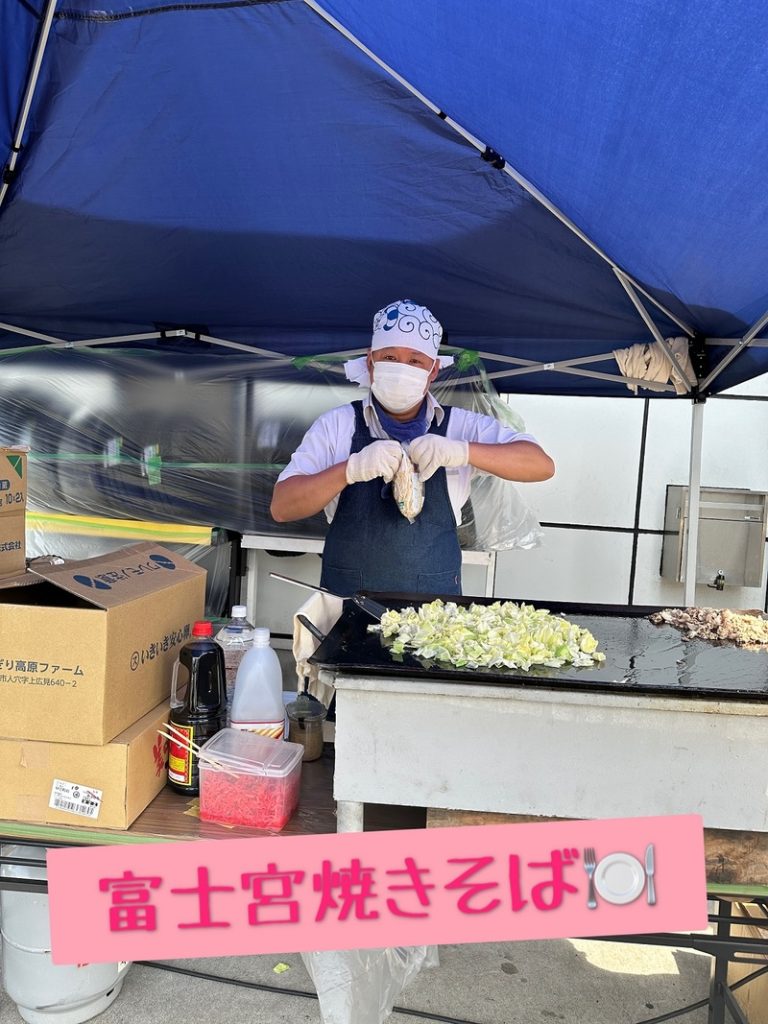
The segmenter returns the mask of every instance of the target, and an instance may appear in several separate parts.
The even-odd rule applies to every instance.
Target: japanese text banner
[[[53,960],[57,963],[193,958],[278,952],[480,942],[693,930],[707,927],[707,913],[703,826],[699,815],[592,821],[571,821],[295,837],[276,836],[146,845],[51,850],[47,853]]]

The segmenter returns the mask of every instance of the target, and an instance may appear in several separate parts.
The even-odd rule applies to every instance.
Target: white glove
[[[351,454],[348,460],[346,468],[346,480],[348,484],[368,481],[381,476],[385,482],[391,482],[399,466],[404,451],[398,442],[391,440],[378,440],[368,445],[359,452]]]
[[[469,459],[469,446],[466,440],[451,440],[436,434],[426,434],[411,441],[409,448],[409,456],[416,465],[422,481],[426,481],[441,467],[456,467],[467,466]]]

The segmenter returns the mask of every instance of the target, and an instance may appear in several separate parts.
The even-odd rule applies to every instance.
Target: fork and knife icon
[[[640,885],[640,878],[643,874],[643,867],[637,859],[627,854],[614,854],[625,886],[625,890],[612,893],[617,898],[611,899],[612,894],[601,891],[601,895],[609,902],[620,903],[632,902],[645,886],[648,906],[656,905],[655,870],[655,845],[651,843],[646,846],[644,876]],[[596,886],[595,876],[598,866],[598,861],[594,847],[586,847],[584,851],[583,866],[588,878],[588,891],[587,908],[597,909]],[[629,882],[625,877],[629,874]]]

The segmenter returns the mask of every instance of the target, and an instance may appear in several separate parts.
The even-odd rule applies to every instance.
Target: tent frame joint
[[[689,355],[697,381],[703,381],[706,376],[708,368],[708,357],[706,339],[706,335],[699,331],[695,331],[692,338],[689,339]],[[699,388],[698,384],[695,389],[698,393]]]
[[[495,169],[504,170],[506,166],[506,160],[498,153],[486,144],[484,151],[481,152],[481,158],[492,165]]]

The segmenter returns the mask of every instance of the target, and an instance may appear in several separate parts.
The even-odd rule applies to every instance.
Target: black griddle
[[[589,630],[598,639],[598,648],[607,658],[602,664],[582,669],[564,665],[561,669],[537,666],[526,672],[501,668],[460,669],[442,662],[420,659],[408,652],[398,655],[392,654],[380,634],[367,631],[375,621],[351,601],[345,601],[341,617],[310,659],[311,663],[341,674],[439,679],[467,684],[546,688],[714,699],[719,700],[768,699],[768,649],[747,650],[728,643],[683,639],[683,634],[671,625],[652,625],[647,616],[661,608],[546,602],[537,600],[524,602],[551,611]],[[392,610],[434,601],[433,596],[373,592],[370,596]],[[493,603],[500,598],[442,597],[463,605]]]

